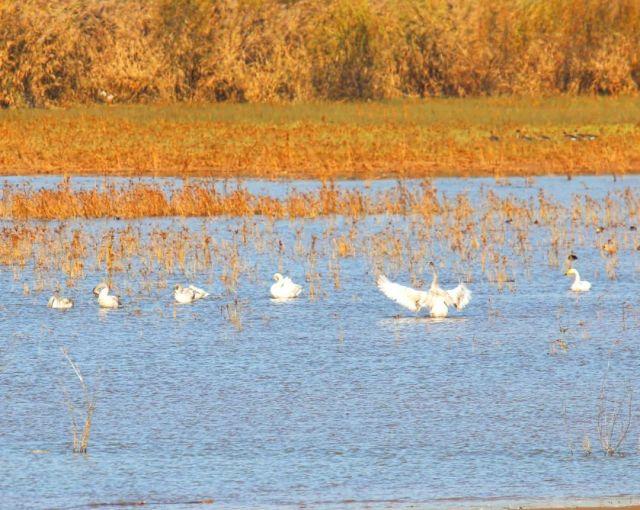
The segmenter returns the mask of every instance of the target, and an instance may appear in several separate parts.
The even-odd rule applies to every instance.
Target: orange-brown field
[[[491,99],[411,100],[383,103],[329,103],[285,105],[219,104],[156,106],[101,106],[46,110],[9,110],[0,112],[0,174],[66,174],[147,175],[332,179],[336,178],[425,177],[439,176],[518,175],[639,172],[640,168],[640,102],[634,98],[565,98],[538,100],[506,98]]]

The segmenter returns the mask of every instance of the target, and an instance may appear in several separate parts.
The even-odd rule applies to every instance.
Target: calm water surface
[[[323,295],[311,300],[306,293],[293,303],[274,303],[267,294],[276,265],[275,253],[258,253],[248,248],[242,255],[254,276],[241,276],[237,291],[243,329],[234,328],[220,308],[232,301],[219,282],[221,266],[188,277],[213,292],[210,298],[189,306],[174,306],[169,287],[188,278],[176,273],[166,289],[132,293],[121,310],[99,311],[90,290],[104,275],[90,268],[76,287],[63,291],[76,299],[76,308],[64,313],[46,308],[48,292],[24,294],[23,283],[35,277],[30,267],[17,276],[9,267],[0,270],[0,508],[83,508],[91,503],[146,500],[151,506],[213,497],[218,507],[251,508],[298,506],[360,509],[366,502],[383,507],[489,505],[494,501],[640,494],[640,408],[633,402],[631,427],[622,448],[624,456],[603,456],[596,431],[598,394],[608,365],[607,400],[620,400],[639,390],[638,256],[636,251],[621,252],[617,280],[608,280],[599,251],[589,246],[580,249],[579,266],[594,286],[592,293],[571,296],[560,268],[546,265],[547,238],[533,239],[534,255],[529,273],[520,272],[514,290],[500,292],[473,266],[473,300],[467,309],[444,320],[430,320],[401,309],[376,291],[373,268],[361,257],[341,259],[341,290],[326,284]],[[585,178],[568,181],[562,179],[512,180],[506,185],[487,180],[434,180],[437,190],[451,195],[467,189],[472,197],[483,189],[524,197],[535,196],[541,188],[561,201],[576,193],[602,198],[607,192],[640,183],[638,179]],[[65,392],[81,407],[79,382],[60,353],[66,346],[96,393],[97,404],[88,455],[73,454]],[[143,220],[129,222],[143,228],[204,228],[221,237],[236,228],[237,219]],[[291,247],[295,229],[304,228],[307,238],[332,222],[338,235],[349,230],[349,221],[326,219],[275,222],[276,233]],[[293,187],[303,191],[318,184],[249,182],[250,189],[277,194]],[[304,285],[305,268],[293,256],[284,258],[284,270]],[[439,253],[444,284],[457,284],[448,252]],[[348,183],[343,186],[379,189],[395,182]],[[105,220],[82,223],[83,228],[99,231],[113,225]],[[583,437],[589,436],[594,454],[583,455]],[[55,179],[30,181],[34,187],[54,185]],[[380,229],[380,218],[367,219],[372,233]],[[78,179],[74,186],[92,185],[101,180]],[[389,276],[407,283],[407,275],[398,270]],[[400,229],[406,218],[387,218]],[[569,347],[556,350],[559,338]]]

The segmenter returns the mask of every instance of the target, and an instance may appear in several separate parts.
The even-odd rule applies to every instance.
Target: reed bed
[[[406,214],[409,207],[420,206],[417,202],[427,198],[409,196],[400,184],[397,189],[370,196],[359,190],[341,190],[333,183],[325,183],[316,191],[304,193],[292,191],[283,199],[261,194],[253,194],[238,185],[236,189],[221,191],[212,182],[188,183],[176,188],[153,184],[133,183],[123,186],[108,183],[101,187],[97,186],[90,189],[74,189],[70,179],[66,179],[54,188],[35,190],[27,186],[13,187],[6,184],[0,196],[0,219],[19,219],[59,220],[81,218],[114,218],[123,219],[172,216],[186,217],[247,216],[263,216],[271,218],[310,218],[332,215],[342,215],[356,217],[374,214]]]
[[[228,207],[214,209],[216,220],[171,218],[160,223],[139,222],[27,221],[28,206],[21,206],[19,218],[6,216],[0,232],[5,242],[0,245],[0,265],[13,271],[18,282],[26,272],[33,275],[23,282],[25,294],[59,287],[62,281],[72,288],[89,275],[103,275],[126,293],[148,293],[165,288],[178,276],[216,279],[233,304],[221,310],[241,328],[242,303],[236,300],[243,282],[257,280],[258,260],[279,271],[293,263],[304,270],[307,291],[312,299],[322,299],[330,289],[343,290],[346,286],[341,273],[344,264],[364,264],[370,272],[407,273],[413,285],[422,285],[427,261],[445,262],[464,281],[481,279],[501,292],[512,290],[532,275],[533,266],[542,264],[560,272],[568,267],[567,255],[575,251],[588,254],[592,264],[610,279],[616,279],[620,257],[632,257],[640,247],[640,195],[634,189],[612,192],[599,200],[584,194],[567,203],[553,200],[541,191],[530,199],[498,195],[489,189],[472,198],[464,192],[447,197],[427,182],[409,188],[402,182],[383,192],[342,191],[327,185],[303,196],[296,193],[282,198],[256,197],[245,191],[229,190],[227,195],[216,192],[220,204],[230,199]],[[235,205],[238,194],[253,204],[271,204],[263,209],[242,208]],[[86,217],[70,215],[67,220]],[[171,204],[173,199],[156,203]]]
[[[210,0],[62,0],[53,4],[45,0],[7,0],[0,5],[0,104],[4,106],[39,106],[95,102],[194,101],[306,101],[314,99],[385,99],[403,96],[452,96],[526,94],[534,96],[556,94],[607,94],[636,93],[639,85],[640,7],[635,0],[551,0],[543,2],[524,0],[396,0],[384,2],[376,0],[228,0],[220,3]]]
[[[392,101],[388,103],[328,103],[285,105],[208,104],[167,106],[97,107],[44,110],[0,110],[0,174],[54,174],[157,175],[320,179],[402,177],[559,174],[636,172],[640,170],[640,103],[631,98],[572,98],[531,100],[506,98]],[[594,138],[573,139],[574,134],[592,134]]]

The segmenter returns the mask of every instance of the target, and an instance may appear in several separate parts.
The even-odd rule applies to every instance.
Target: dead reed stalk
[[[92,423],[92,418],[96,406],[95,393],[90,392],[87,384],[77,364],[73,361],[68,352],[68,348],[61,348],[61,352],[70,365],[80,382],[82,390],[84,410],[84,422],[81,433],[80,433],[76,416],[76,411],[71,399],[67,397],[67,404],[72,422],[73,448],[73,453],[86,453],[88,448]]]
[[[610,402],[607,396],[607,378],[609,370],[609,364],[604,374],[598,399],[597,412],[597,431],[601,447],[604,453],[609,456],[622,453],[621,448],[628,434],[631,425],[632,419],[633,389],[629,388],[625,397],[617,401]],[[609,409],[609,404],[613,404],[613,409]]]

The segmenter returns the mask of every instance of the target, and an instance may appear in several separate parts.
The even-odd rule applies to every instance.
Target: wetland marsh
[[[1,267],[0,448],[3,452],[0,486],[6,508],[66,508],[124,501],[192,508],[187,502],[215,500],[214,506],[237,508],[289,507],[334,508],[350,504],[389,507],[491,506],[493,501],[543,501],[635,494],[638,484],[640,426],[637,400],[638,258],[640,215],[639,177],[609,177],[409,180],[349,181],[326,185],[314,182],[137,180],[10,178],[3,182]],[[218,189],[214,205],[185,216],[137,217],[71,207],[64,220],[49,220],[37,204],[13,209],[14,190],[99,193],[106,188],[127,191],[142,183],[161,189],[168,203],[187,186]],[[379,294],[374,281],[379,272],[415,288],[429,285],[428,261],[434,261],[447,289],[462,281],[474,292],[469,307],[437,321],[405,310]],[[96,406],[87,455],[73,454],[69,400],[82,418],[82,395],[78,380],[60,351],[66,347],[95,395]],[[275,271],[287,274],[305,287],[299,299],[284,303],[271,301],[268,292]],[[90,289],[103,278],[110,281],[125,303],[119,310],[100,310]],[[171,294],[174,283],[196,283],[212,295],[190,305],[175,305]],[[573,264],[594,286],[588,294],[570,293],[567,255],[576,254]],[[50,310],[45,303],[54,289],[76,300],[71,311]],[[617,413],[611,436],[614,443],[630,424],[618,449],[608,456],[601,445]],[[239,191],[244,201],[214,207]]]

